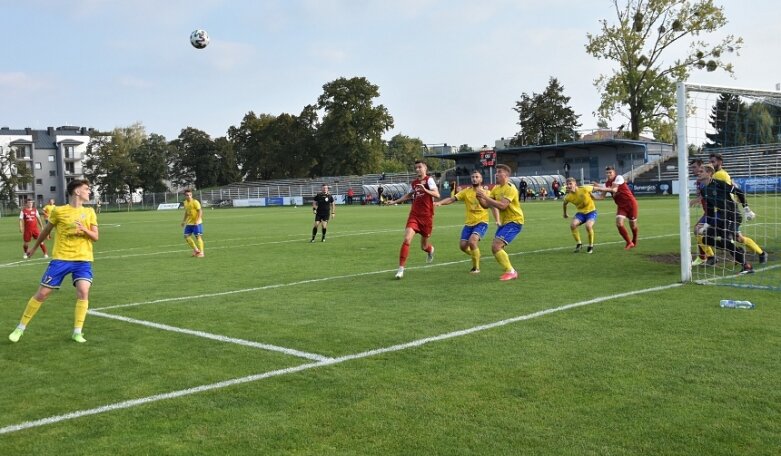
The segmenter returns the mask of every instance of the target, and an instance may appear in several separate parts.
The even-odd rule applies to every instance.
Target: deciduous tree
[[[728,55],[739,50],[743,42],[742,38],[728,35],[714,44],[705,40],[704,35],[715,32],[726,25],[727,20],[722,7],[716,6],[712,0],[702,0],[693,2],[677,0],[613,0],[617,21],[611,24],[605,19],[601,20],[601,33],[597,35],[588,34],[587,52],[597,58],[615,61],[617,65],[612,74],[598,76],[594,85],[600,90],[602,99],[597,112],[599,116],[609,119],[617,113],[629,119],[631,137],[636,139],[646,129],[654,130],[659,122],[672,120],[675,106],[675,83],[687,80],[692,70],[723,71],[733,74],[733,65],[725,60]],[[683,56],[668,63],[662,58],[671,54]],[[688,39],[688,49],[680,49]]]

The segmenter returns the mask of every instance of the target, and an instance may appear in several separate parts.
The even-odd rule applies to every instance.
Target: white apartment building
[[[34,130],[30,128],[16,130],[5,127],[0,128],[0,154],[6,155],[13,149],[17,150],[16,161],[24,162],[33,175],[32,182],[25,185],[18,186],[16,190],[19,206],[23,205],[24,199],[33,199],[39,207],[53,197],[57,205],[67,203],[66,186],[71,180],[84,177],[82,167],[90,137],[93,132],[92,128],[69,126],[49,127],[44,130]]]

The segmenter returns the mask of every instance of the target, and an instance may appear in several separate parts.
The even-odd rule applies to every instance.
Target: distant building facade
[[[0,154],[8,155],[12,149],[16,150],[16,161],[24,163],[31,172],[33,177],[30,183],[18,186],[15,190],[19,206],[23,205],[24,200],[33,199],[38,207],[53,198],[57,204],[63,204],[67,201],[66,192],[67,183],[74,179],[83,178],[83,164],[93,129],[84,127],[68,126],[50,127],[44,130],[36,130],[28,128],[18,130],[7,127],[0,128]]]

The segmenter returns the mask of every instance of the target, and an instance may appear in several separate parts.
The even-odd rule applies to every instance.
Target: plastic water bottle
[[[720,301],[720,307],[723,308],[749,309],[754,309],[755,306],[752,302],[743,300],[730,300],[726,299]]]

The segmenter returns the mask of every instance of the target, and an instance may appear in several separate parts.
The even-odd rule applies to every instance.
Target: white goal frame
[[[680,248],[681,282],[692,282],[692,256],[691,230],[689,200],[689,148],[687,122],[689,115],[689,96],[691,92],[716,94],[731,93],[742,96],[753,97],[758,99],[767,98],[778,100],[781,98],[781,92],[777,91],[761,90],[722,86],[691,84],[681,82],[677,84],[677,141],[676,147],[678,154],[679,213],[680,219],[679,230]]]

